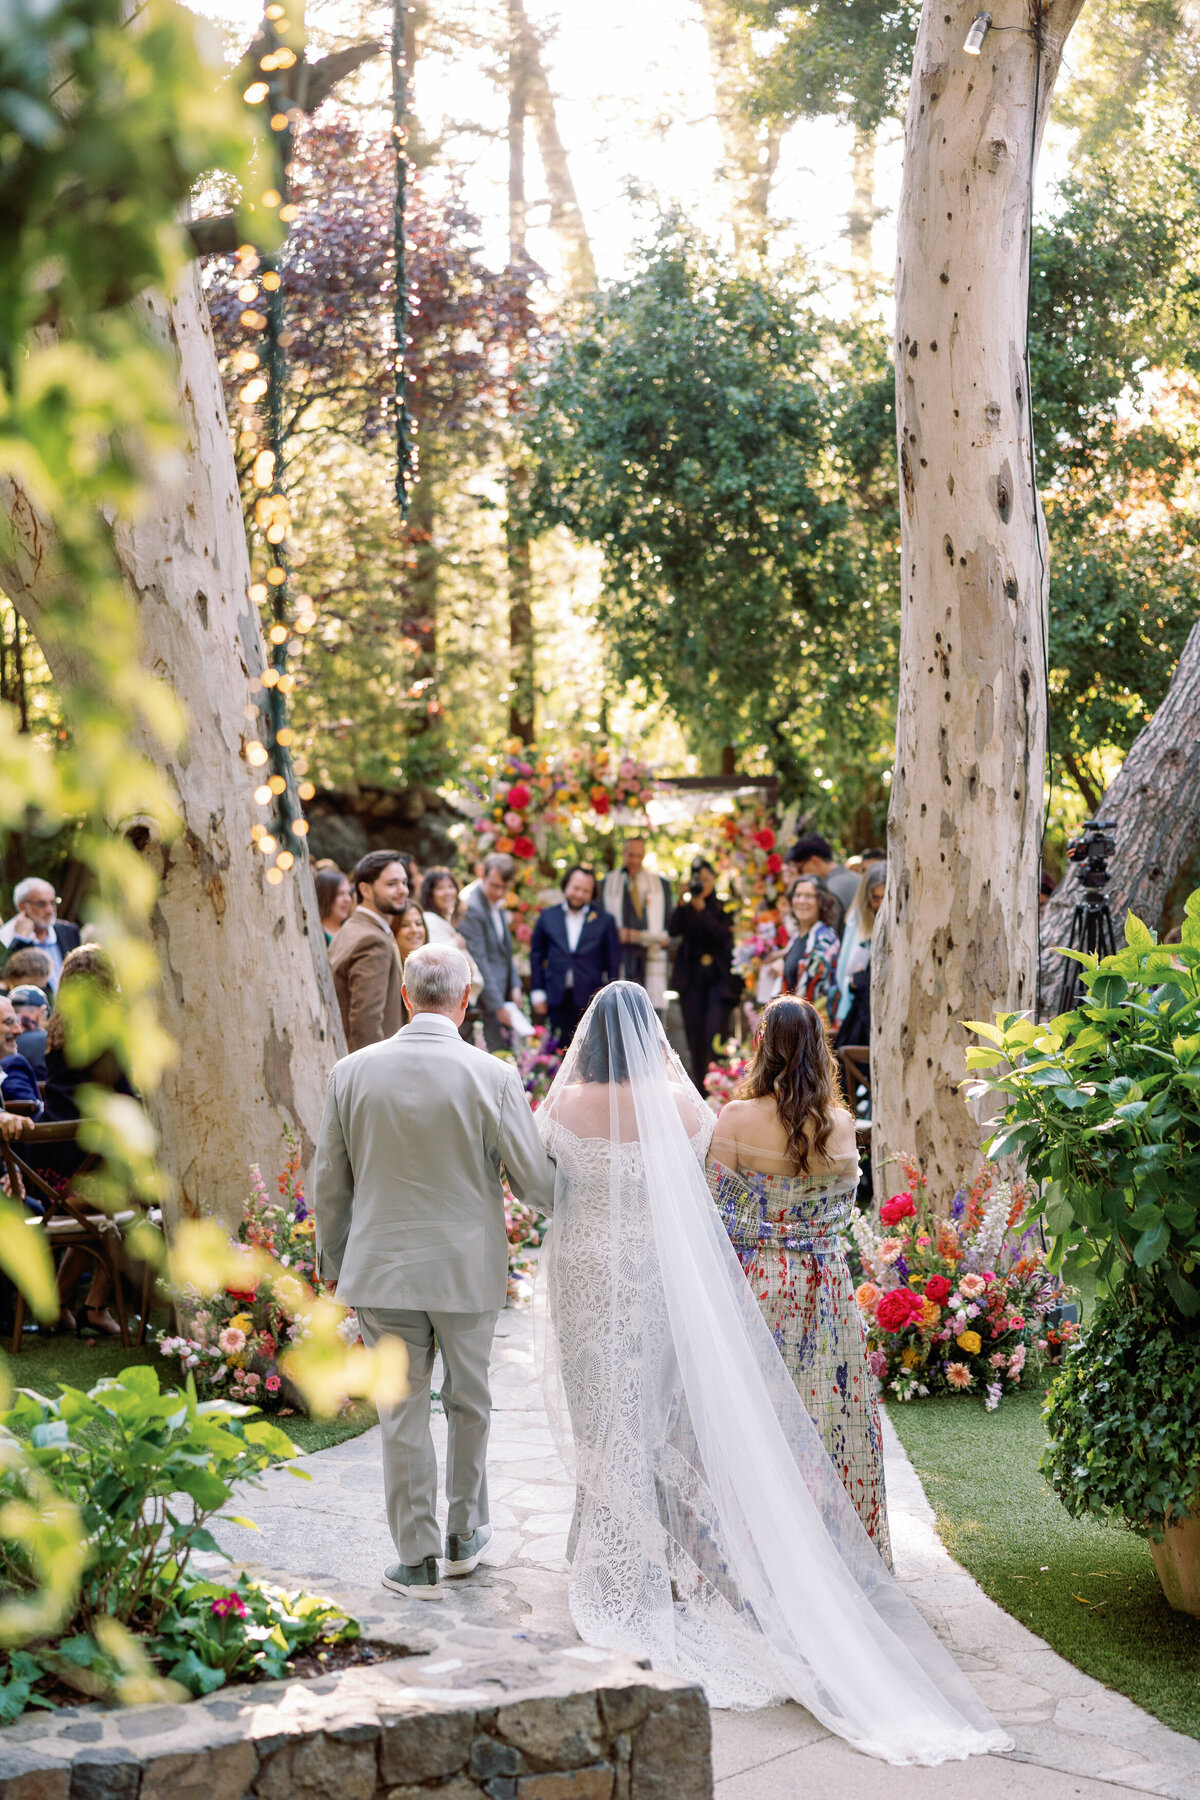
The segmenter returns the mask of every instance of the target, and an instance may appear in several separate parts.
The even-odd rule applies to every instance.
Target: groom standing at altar
[[[652,1004],[660,1013],[665,1010],[668,972],[666,920],[675,906],[668,879],[645,870],[645,840],[636,836],[626,840],[623,850],[623,867],[608,874],[603,887],[603,908],[616,921],[622,950],[621,976],[645,988]]]

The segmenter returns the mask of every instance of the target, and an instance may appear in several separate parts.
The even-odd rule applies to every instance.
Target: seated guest
[[[339,929],[330,947],[330,961],[349,1051],[390,1038],[404,1023],[400,963],[392,930],[392,920],[402,913],[410,898],[407,879],[401,858],[394,851],[382,850],[365,854],[351,872],[351,884],[357,898],[357,908]]]
[[[51,977],[56,979],[63,965],[64,957],[81,943],[79,925],[57,918],[58,897],[50,883],[32,876],[17,884],[13,894],[15,915],[0,927],[0,946],[10,951],[31,947],[43,950],[51,961]]]
[[[352,909],[353,899],[349,878],[334,866],[316,870],[314,877],[319,914],[327,947],[332,943],[333,937],[344,922]]]
[[[11,994],[14,988],[25,985],[42,989],[52,1007],[53,1000],[53,968],[50,958],[45,951],[33,948],[22,948],[10,953],[0,974],[0,989]]]
[[[788,946],[783,965],[783,992],[807,1001],[829,1018],[834,987],[839,940],[832,923],[834,897],[813,877],[801,877],[794,885],[789,898],[797,934]]]
[[[577,865],[569,870],[563,884],[563,903],[543,910],[534,928],[530,949],[532,1002],[535,1015],[549,1015],[551,1029],[563,1048],[570,1044],[578,1021],[599,988],[620,975],[621,946],[617,923],[607,911],[596,905],[596,879],[591,870]]]
[[[91,1063],[83,1063],[73,1052],[72,1034],[76,1030],[62,1008],[62,996],[77,984],[88,983],[100,997],[117,992],[115,972],[108,954],[97,945],[85,945],[70,952],[63,963],[56,1007],[47,1027],[47,1078],[41,1124],[80,1120],[79,1089],[89,1086],[106,1088],[115,1093],[137,1098],[136,1092],[112,1051],[107,1049]],[[76,1141],[41,1145],[24,1152],[27,1161],[49,1179],[66,1187],[89,1153]],[[87,1327],[102,1334],[120,1336],[120,1328],[106,1306],[111,1292],[111,1276],[107,1270],[95,1264],[85,1314]],[[64,1303],[60,1323],[72,1329],[75,1322],[66,1305],[89,1260],[81,1250],[68,1250],[58,1271],[59,1292]]]
[[[10,989],[8,997],[15,1010],[21,1029],[14,1050],[30,1064],[38,1081],[46,1080],[46,1029],[50,1012],[49,997],[40,987],[25,985]]]
[[[14,1102],[30,1103],[35,1109],[34,1116],[41,1112],[41,1096],[34,1068],[17,1047],[21,1036],[21,1021],[10,997],[0,995],[0,1101],[6,1108]]]

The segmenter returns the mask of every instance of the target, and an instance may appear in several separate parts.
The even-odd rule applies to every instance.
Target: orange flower
[[[881,1290],[873,1283],[868,1281],[861,1284],[855,1291],[855,1298],[862,1311],[871,1311],[877,1303]]]
[[[930,1299],[925,1298],[919,1323],[922,1330],[932,1330],[940,1321],[942,1314],[942,1308]]]

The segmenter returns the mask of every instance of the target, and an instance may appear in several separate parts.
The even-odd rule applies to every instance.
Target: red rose
[[[518,858],[531,859],[536,853],[536,847],[533,841],[526,836],[518,836],[513,843],[513,852]]]
[[[880,1210],[881,1221],[888,1226],[898,1225],[903,1219],[916,1216],[915,1204],[910,1193],[900,1193],[884,1203]]]
[[[776,836],[773,830],[765,828],[754,833],[754,840],[763,851],[773,851],[776,841]]]
[[[924,1307],[924,1300],[909,1288],[901,1287],[885,1293],[877,1304],[876,1317],[878,1324],[888,1332],[899,1332],[921,1317]]]
[[[929,1279],[925,1285],[924,1294],[930,1301],[941,1306],[948,1298],[952,1290],[952,1284],[945,1276],[935,1275]]]
[[[510,788],[507,797],[508,804],[513,810],[522,811],[529,805],[532,798],[531,790],[523,783],[518,783]]]
[[[767,871],[772,874],[777,874],[781,872],[783,866],[781,857],[777,854],[773,854],[768,857],[767,864]]]

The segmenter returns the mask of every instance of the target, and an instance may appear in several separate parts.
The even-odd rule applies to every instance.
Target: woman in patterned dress
[[[818,1012],[802,999],[783,995],[769,1004],[762,1016],[754,1061],[736,1099],[726,1103],[719,1116],[708,1159],[708,1182],[738,1256],[791,1376],[871,1539],[891,1566],[878,1405],[867,1363],[865,1334],[841,1240],[857,1188],[859,1173],[853,1116],[839,1104],[837,1077]]]

